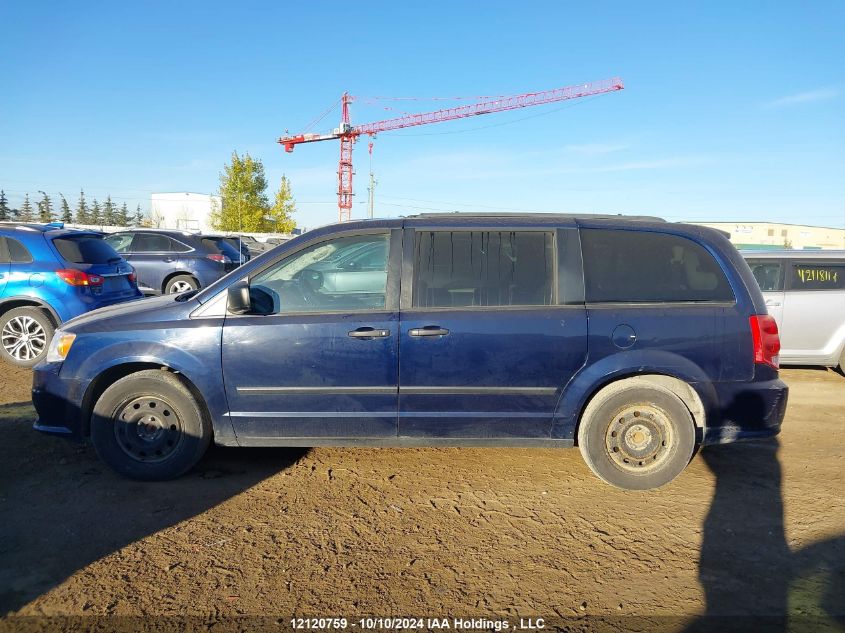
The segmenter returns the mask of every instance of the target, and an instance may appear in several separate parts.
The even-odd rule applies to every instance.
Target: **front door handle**
[[[378,329],[370,327],[362,327],[355,330],[347,332],[349,337],[363,339],[367,340],[375,338],[384,338],[390,336],[390,331],[386,329]]]
[[[444,336],[449,334],[449,330],[435,325],[433,326],[426,326],[422,328],[413,328],[409,330],[409,335],[417,337],[436,336]]]
[[[772,300],[767,300],[764,304],[768,307],[777,307],[781,306],[781,302],[780,301]]]

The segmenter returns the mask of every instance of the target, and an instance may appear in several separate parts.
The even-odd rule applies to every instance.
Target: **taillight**
[[[754,354],[754,362],[757,364],[765,364],[777,369],[779,368],[779,352],[781,347],[777,325],[775,319],[769,315],[753,315],[749,319],[752,335]]]
[[[137,278],[135,270],[134,271],[134,267],[129,274],[128,272],[127,278],[130,283],[135,283],[137,282]]]
[[[71,286],[99,286],[103,284],[104,280],[102,276],[96,275],[91,275],[76,269],[62,269],[55,271],[58,277]]]
[[[207,254],[207,258],[214,261],[225,264],[231,263],[232,261],[227,255],[216,253],[212,254]]]

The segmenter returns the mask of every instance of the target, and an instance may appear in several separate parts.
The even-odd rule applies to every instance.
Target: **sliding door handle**
[[[355,330],[347,332],[349,337],[363,339],[384,338],[390,336],[390,331],[386,329],[378,329],[370,327],[362,327]]]
[[[449,330],[438,326],[426,326],[422,328],[413,328],[409,330],[409,335],[412,336],[419,337],[444,336],[449,334]]]

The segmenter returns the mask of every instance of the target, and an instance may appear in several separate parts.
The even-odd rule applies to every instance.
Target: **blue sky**
[[[234,149],[263,160],[272,188],[284,172],[291,180],[301,226],[313,227],[336,219],[337,141],[304,145],[287,155],[274,140],[286,131],[299,132],[342,94],[428,97],[514,94],[621,76],[627,89],[604,96],[383,134],[375,140],[376,215],[393,216],[433,210],[521,210],[657,214],[673,220],[766,220],[845,227],[845,3],[839,2],[424,2],[265,2],[70,3],[0,0],[0,184],[15,207],[27,192],[63,193],[73,202],[82,186],[88,195],[148,206],[151,191],[215,192],[222,167]],[[359,101],[352,105],[353,122],[362,123],[452,105],[445,101]],[[355,146],[356,194],[353,217],[366,216],[368,159],[366,139]],[[336,110],[318,127],[327,130],[338,123]]]

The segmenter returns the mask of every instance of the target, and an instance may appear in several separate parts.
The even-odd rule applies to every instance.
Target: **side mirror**
[[[231,285],[228,289],[227,304],[227,308],[230,313],[239,314],[244,314],[250,312],[251,308],[251,302],[250,298],[249,285],[246,280],[241,280]]]

